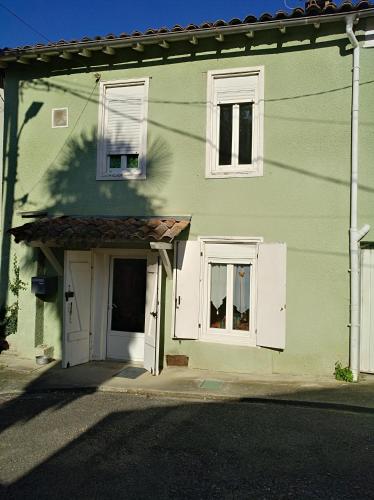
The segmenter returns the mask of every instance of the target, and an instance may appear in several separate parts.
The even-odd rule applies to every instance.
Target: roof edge
[[[337,13],[306,16],[302,16],[290,19],[278,19],[267,21],[259,21],[252,23],[243,23],[235,25],[215,26],[177,31],[170,31],[163,33],[135,35],[130,35],[125,38],[119,36],[111,39],[105,39],[62,43],[56,42],[55,44],[14,49],[4,49],[2,54],[0,54],[0,61],[4,63],[16,61],[20,56],[30,57],[30,59],[36,58],[40,55],[58,55],[63,52],[77,53],[85,49],[96,50],[100,50],[107,47],[116,48],[121,48],[132,47],[136,44],[146,45],[159,44],[165,41],[187,41],[195,38],[207,38],[219,35],[230,35],[252,33],[266,30],[277,29],[282,31],[286,28],[290,27],[313,25],[318,26],[326,23],[343,21],[348,17],[354,17],[356,22],[362,19],[369,17],[374,16],[374,7],[360,10],[353,9],[350,11]]]

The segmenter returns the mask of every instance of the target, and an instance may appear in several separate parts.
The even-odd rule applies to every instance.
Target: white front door
[[[151,254],[149,256],[139,257],[114,256],[111,258],[108,315],[107,343],[106,348],[107,358],[137,362],[143,362],[146,369],[154,373],[156,364],[157,330],[158,298],[158,257]]]
[[[91,251],[65,251],[64,279],[64,336],[63,367],[68,367],[84,363],[89,361],[90,314],[91,290]]]

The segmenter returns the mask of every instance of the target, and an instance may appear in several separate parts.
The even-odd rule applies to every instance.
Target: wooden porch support
[[[152,250],[158,250],[160,257],[166,272],[167,278],[171,279],[173,275],[171,262],[170,261],[169,256],[167,252],[168,250],[172,250],[173,246],[171,243],[154,242],[150,242],[150,246]]]
[[[51,265],[55,270],[57,272],[58,276],[63,276],[64,272],[63,268],[56,257],[52,249],[41,243],[35,243],[35,242],[31,244],[31,246],[39,248],[43,253]]]

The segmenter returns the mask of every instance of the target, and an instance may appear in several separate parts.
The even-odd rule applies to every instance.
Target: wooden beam
[[[73,56],[71,52],[64,51],[58,56],[61,57],[63,59],[67,60],[71,60]]]
[[[47,259],[55,270],[57,272],[58,276],[63,276],[64,272],[63,268],[57,259],[51,248],[41,244],[39,247]]]
[[[197,40],[196,36],[192,36],[192,37],[189,41],[190,43],[194,45],[198,45],[198,38]]]
[[[150,242],[150,246],[152,250],[161,250],[159,249],[168,250],[172,250],[173,248],[173,247],[172,243],[160,242]]]
[[[115,49],[111,47],[107,46],[102,49],[102,52],[108,55],[114,55],[115,53]]]
[[[172,279],[173,275],[172,267],[167,250],[163,249],[159,249],[159,254],[167,276],[167,278]]]
[[[86,49],[83,49],[77,53],[83,57],[89,58],[92,57],[92,52],[90,50]]]
[[[173,275],[172,267],[169,256],[168,251],[173,249],[173,245],[171,243],[159,242],[150,242],[150,246],[152,250],[156,250],[158,251],[167,276],[167,278],[171,279]]]
[[[223,42],[224,40],[224,35],[222,34],[220,34],[216,36],[215,39],[219,42]]]
[[[38,59],[36,60],[47,63],[50,62],[50,56],[49,56],[42,54],[36,58]]]
[[[162,40],[159,44],[159,46],[165,49],[167,49],[171,46],[169,44],[166,40]]]
[[[144,46],[140,43],[136,43],[136,44],[132,46],[132,49],[139,52],[144,52]]]
[[[18,58],[17,61],[19,63],[26,65],[30,64],[30,59],[28,58],[22,57],[22,56]]]

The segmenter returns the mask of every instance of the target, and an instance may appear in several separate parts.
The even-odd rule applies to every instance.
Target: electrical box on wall
[[[57,285],[58,281],[57,277],[37,276],[31,278],[31,291],[36,295],[46,296],[50,296],[55,294],[57,290]]]

